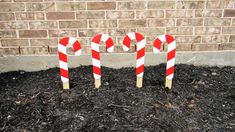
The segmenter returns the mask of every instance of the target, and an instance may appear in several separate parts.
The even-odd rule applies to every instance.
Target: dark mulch
[[[140,132],[157,131],[235,131],[235,67],[198,67],[191,65],[176,65],[175,75],[172,93],[167,92],[164,88],[165,68],[165,64],[145,68],[144,85],[142,89],[135,88],[135,68],[130,68],[114,69],[102,67],[103,75],[101,88],[98,90],[94,90],[92,70],[91,66],[83,66],[76,68],[70,70],[70,79],[71,89],[67,91],[63,91],[58,68],[51,69],[37,72],[27,72],[21,71],[4,73],[0,74],[0,131],[65,131],[115,131],[119,132],[124,131],[136,131]]]

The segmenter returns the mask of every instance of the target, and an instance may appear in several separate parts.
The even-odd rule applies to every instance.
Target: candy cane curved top
[[[81,53],[81,46],[79,42],[78,42],[76,38],[72,37],[66,37],[61,39],[60,40],[58,46],[59,63],[60,69],[60,73],[62,82],[67,82],[69,81],[68,68],[67,55],[66,50],[66,46],[69,44],[73,46],[73,49],[75,53],[75,55],[79,56]]]
[[[101,41],[106,43],[106,48],[107,52],[112,52],[114,49],[114,43],[112,39],[106,34],[99,34],[97,35],[93,38],[91,43],[92,55],[93,72],[94,78],[97,79],[101,78],[100,59],[100,55],[99,44]]]
[[[144,63],[145,51],[146,39],[139,33],[132,32],[128,33],[125,37],[123,41],[123,47],[124,51],[128,51],[130,48],[131,40],[136,40],[137,42],[137,50],[136,48],[137,52],[137,58],[136,69],[136,73],[137,77],[142,77],[144,73]]]
[[[157,37],[154,41],[154,45],[153,50],[155,53],[159,53],[160,51],[161,44],[166,41],[168,44],[167,52],[168,52],[167,56],[167,60],[166,77],[167,79],[172,80],[173,78],[174,72],[175,58],[176,44],[175,40],[172,36],[168,35],[161,35]]]

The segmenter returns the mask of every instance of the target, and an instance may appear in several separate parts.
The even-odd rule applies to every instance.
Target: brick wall
[[[135,0],[87,0],[89,1],[81,0],[0,0],[0,55],[32,55],[57,54],[57,43],[59,38],[69,35],[77,37],[82,44],[83,54],[90,53],[90,45],[91,37],[98,33],[107,33],[112,37],[115,42],[116,47],[115,52],[123,52],[121,46],[124,35],[131,31],[136,31],[142,33],[147,39],[147,51],[151,52],[154,38],[158,35],[167,33],[176,37],[178,51],[198,51],[211,50],[215,51],[220,50],[235,50],[235,0]],[[104,45],[100,48],[105,50]],[[68,52],[72,53],[71,48]],[[162,48],[165,50],[166,46]]]

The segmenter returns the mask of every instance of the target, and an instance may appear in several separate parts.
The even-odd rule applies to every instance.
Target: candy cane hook
[[[106,48],[107,52],[112,52],[114,49],[114,43],[113,41],[108,35],[104,34],[99,34],[97,35],[93,38],[91,43],[92,55],[93,72],[93,73],[95,80],[95,88],[99,88],[101,84],[101,73],[100,56],[99,45],[100,41],[105,42],[106,44]]]
[[[60,41],[58,45],[59,64],[60,68],[60,73],[61,79],[63,83],[63,89],[69,89],[69,79],[68,68],[67,55],[66,50],[66,46],[69,44],[73,46],[73,49],[75,53],[75,55],[79,56],[81,53],[81,46],[79,42],[78,42],[76,38],[70,37],[67,37],[60,39]]]
[[[136,40],[137,42],[137,56],[136,71],[137,81],[136,86],[139,88],[143,87],[142,86],[143,81],[144,67],[145,48],[146,43],[146,39],[139,33],[131,32],[132,33],[128,33],[125,37],[123,41],[123,47],[124,51],[128,51],[130,48],[131,40]]]
[[[166,41],[168,44],[167,53],[168,51],[167,58],[166,75],[165,86],[165,87],[170,89],[171,91],[172,85],[172,81],[174,74],[175,57],[176,45],[175,39],[171,36],[169,35],[161,35],[157,37],[154,41],[154,45],[153,50],[155,53],[159,53],[160,51],[161,44]]]

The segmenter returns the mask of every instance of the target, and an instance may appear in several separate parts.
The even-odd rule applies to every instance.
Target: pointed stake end
[[[172,80],[166,78],[165,81],[165,88],[167,88],[170,92],[172,89]]]
[[[63,89],[66,90],[70,89],[69,82],[63,82]]]
[[[95,79],[95,88],[98,89],[101,85],[101,79]]]
[[[137,88],[142,88],[143,82],[143,77],[137,77],[137,81],[136,84]]]

